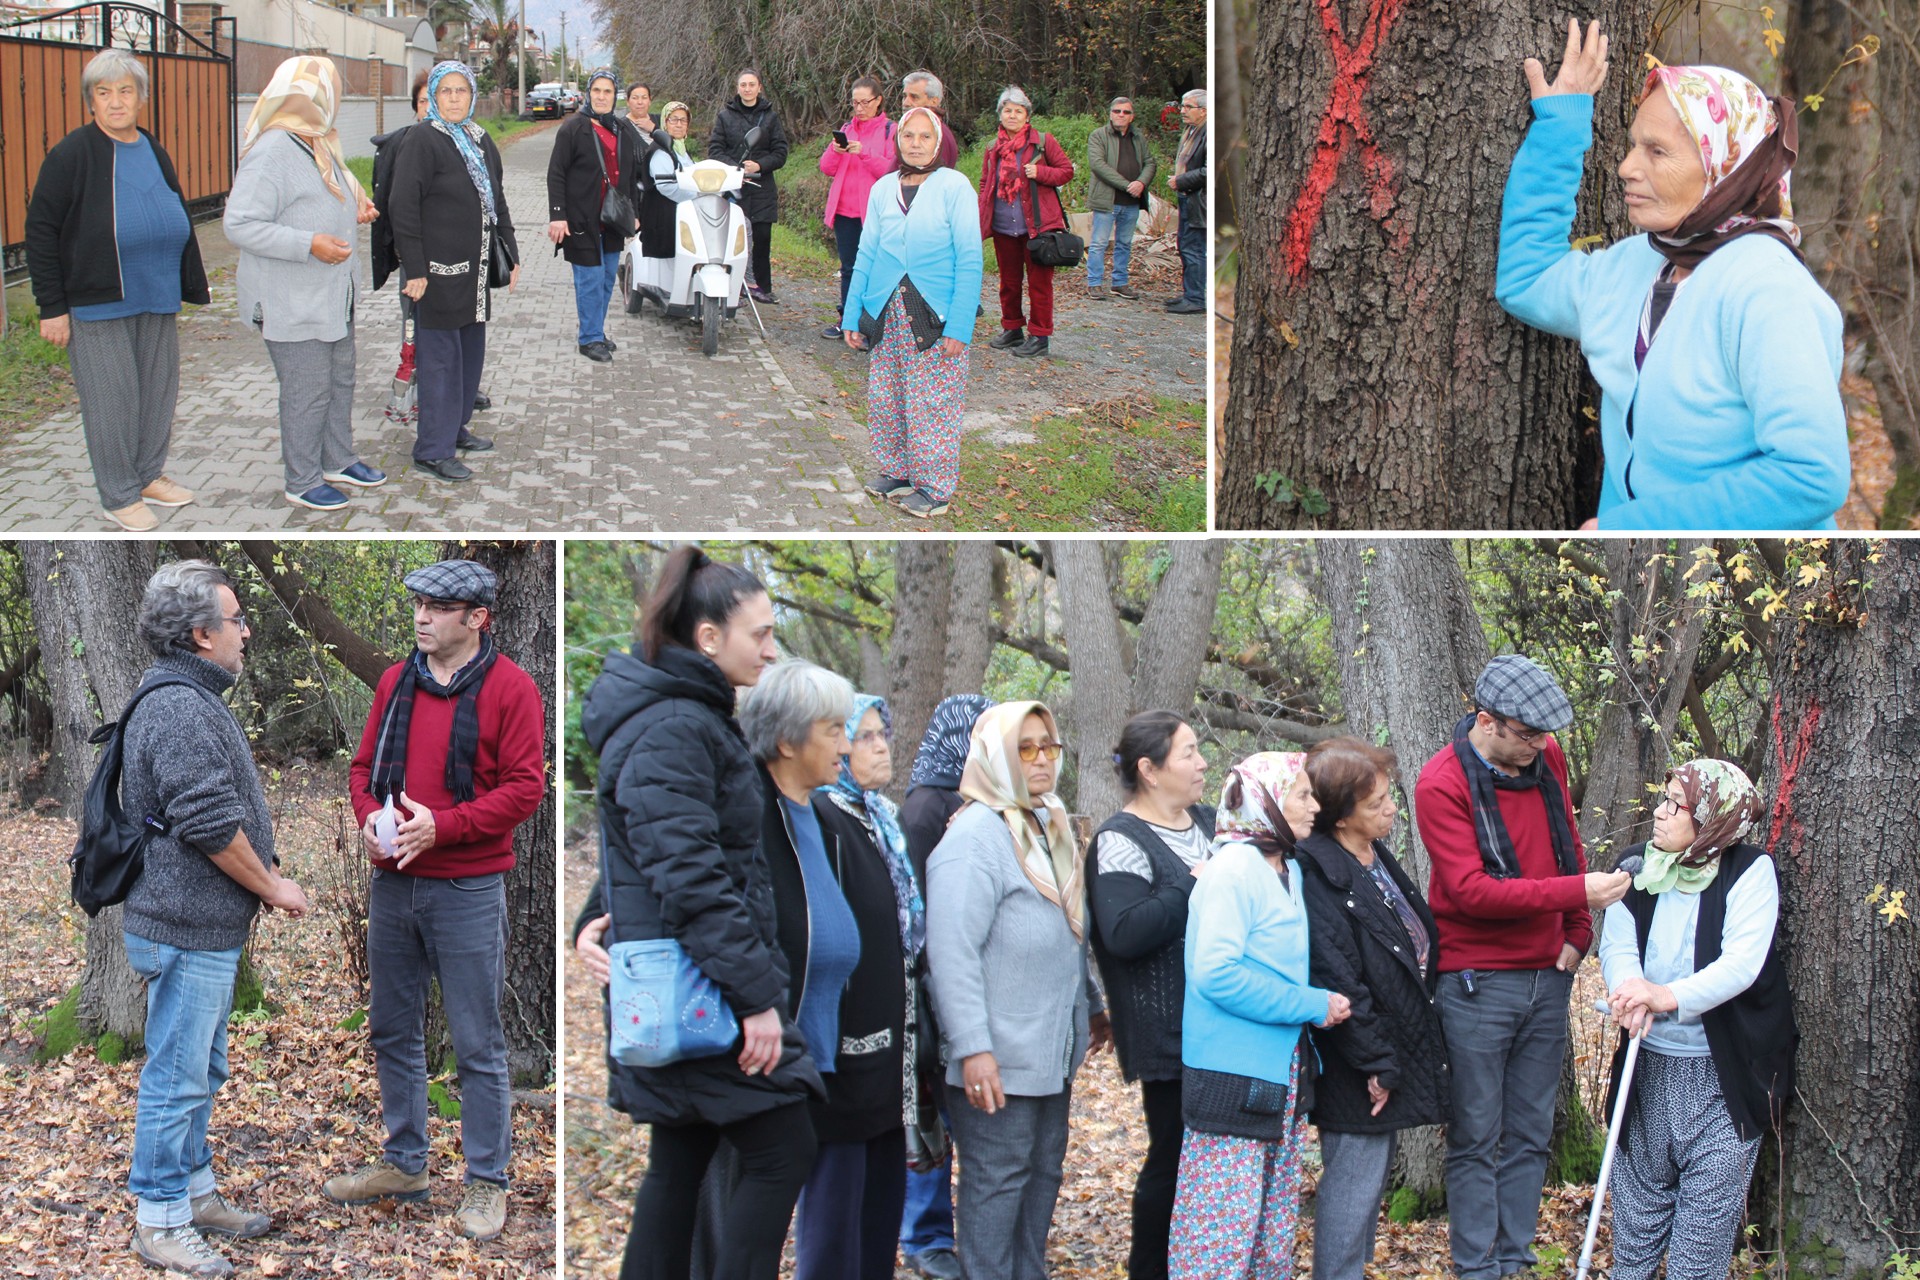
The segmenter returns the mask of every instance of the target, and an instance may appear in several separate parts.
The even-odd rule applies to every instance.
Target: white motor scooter
[[[702,327],[702,352],[710,357],[717,352],[721,321],[734,318],[742,301],[749,260],[750,232],[746,215],[735,197],[749,179],[742,168],[716,160],[701,160],[680,173],[680,182],[698,193],[690,200],[675,202],[675,253],[671,259],[643,257],[636,237],[629,240],[620,272],[627,312],[638,313],[644,300],[651,297],[668,318],[694,318]],[[758,312],[748,297],[747,304],[764,336]],[[758,130],[748,131],[748,148],[757,140]]]

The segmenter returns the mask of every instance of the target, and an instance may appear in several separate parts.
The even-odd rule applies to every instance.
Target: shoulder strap
[[[205,692],[199,684],[183,676],[164,674],[157,678],[139,685],[123,707],[118,718],[102,725],[89,736],[89,743],[106,746],[99,763],[106,768],[107,798],[113,811],[119,812],[120,781],[122,770],[125,733],[135,710],[148,694],[167,686],[184,686]]]

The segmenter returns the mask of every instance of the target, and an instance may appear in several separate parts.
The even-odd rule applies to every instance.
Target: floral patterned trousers
[[[884,338],[871,357],[869,384],[869,432],[877,466],[884,475],[907,481],[937,501],[948,501],[957,487],[964,399],[969,369],[969,351],[964,346],[958,356],[943,355],[939,343],[925,353],[917,350],[902,293],[897,290],[887,305]]]
[[[1265,1141],[1184,1130],[1169,1250],[1169,1280],[1291,1280],[1294,1270],[1294,1246],[1298,1222],[1304,1123],[1294,1115],[1284,1140]],[[1298,1090],[1298,1060],[1296,1054],[1291,1092]]]

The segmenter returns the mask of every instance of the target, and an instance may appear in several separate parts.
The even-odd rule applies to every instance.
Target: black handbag
[[[487,281],[489,289],[507,288],[511,282],[513,272],[518,263],[517,254],[500,231],[497,223],[491,227]]]
[[[632,202],[618,185],[612,182],[606,167],[604,151],[593,134],[595,126],[590,120],[587,126],[590,144],[598,161],[605,189],[599,215],[600,224],[606,230],[614,233],[624,239],[634,234],[636,217]]]
[[[1067,229],[1031,234],[1028,241],[1028,252],[1032,261],[1038,265],[1051,268],[1072,268],[1080,265],[1086,249],[1085,241]],[[1033,208],[1031,226],[1038,227],[1041,221],[1037,201],[1036,180],[1029,180],[1029,193]],[[1044,158],[1044,144],[1050,135],[1042,134],[1036,158]]]

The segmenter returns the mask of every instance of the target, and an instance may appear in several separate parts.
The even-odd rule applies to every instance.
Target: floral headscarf
[[[1758,790],[1740,768],[1726,761],[1704,757],[1668,771],[1667,784],[1679,783],[1697,834],[1687,849],[1676,851],[1662,850],[1649,843],[1644,851],[1645,865],[1634,881],[1635,887],[1656,894],[1675,888],[1684,893],[1699,893],[1716,877],[1722,852],[1745,837],[1762,810]]]
[[[894,803],[880,792],[863,789],[852,774],[850,756],[842,756],[837,780],[820,788],[835,804],[870,823],[880,844],[895,895],[902,947],[909,961],[919,955],[925,943],[925,908]],[[852,710],[844,725],[850,743],[869,709],[878,711],[884,727],[891,730],[891,711],[882,697],[856,693]]]
[[[1007,702],[988,708],[975,723],[959,793],[1000,813],[1010,831],[1022,869],[1041,895],[1060,907],[1076,940],[1085,939],[1085,891],[1080,863],[1064,804],[1052,792],[1036,797],[1028,793],[1025,771],[1017,755],[1021,728],[1030,713],[1040,716],[1051,739],[1058,740],[1057,724],[1051,711],[1039,702]]]
[[[1260,752],[1245,759],[1232,767],[1224,784],[1214,824],[1213,853],[1233,843],[1251,844],[1265,856],[1292,857],[1296,840],[1282,810],[1287,793],[1305,764],[1305,752]]]
[[[928,107],[916,106],[903,111],[894,132],[894,137],[899,171],[904,174],[915,175],[930,173],[943,166],[941,158],[945,127],[938,114]],[[908,162],[900,142],[900,136],[906,124],[916,113],[925,115],[932,125],[935,133],[934,159],[926,166],[916,166]]]
[[[960,694],[947,697],[935,709],[921,741],[912,769],[910,787],[929,786],[957,790],[963,774],[974,724],[982,713],[993,704],[991,700],[979,694]]]
[[[678,101],[669,101],[659,112],[657,116],[661,130],[666,130],[667,123],[674,112],[679,111],[687,114],[689,132],[691,132],[691,113],[686,103]],[[670,134],[670,151],[681,159],[691,161],[685,138],[672,138]]]
[[[1769,98],[1757,85],[1737,72],[1714,66],[1657,66],[1648,73],[1641,100],[1662,88],[1700,152],[1707,180],[1700,204],[1673,230],[1651,236],[1653,247],[1678,266],[1692,267],[1726,242],[1745,234],[1760,233],[1779,240],[1799,255],[1800,230],[1791,218],[1790,171],[1797,154],[1797,122],[1792,101],[1781,96]]]
[[[330,58],[298,55],[282,62],[257,100],[244,129],[240,152],[243,158],[265,132],[282,129],[308,142],[326,188],[337,198],[357,206],[364,192],[344,160],[335,123],[342,87],[340,73]]]
[[[432,68],[426,89],[427,110],[426,123],[449,136],[454,142],[481,201],[486,221],[490,226],[498,222],[492,184],[481,147],[486,132],[473,120],[472,111],[460,124],[451,124],[441,115],[436,92],[447,75],[457,74],[464,77],[477,98],[477,79],[471,68],[457,61],[443,61]]]

